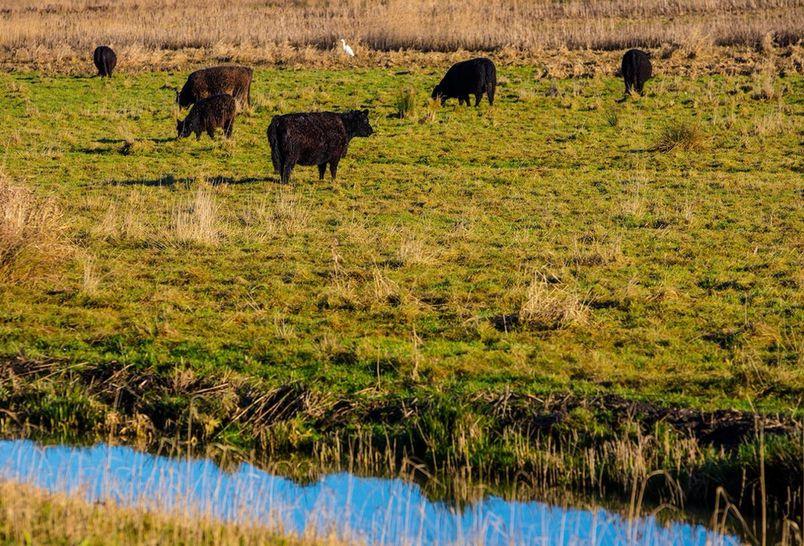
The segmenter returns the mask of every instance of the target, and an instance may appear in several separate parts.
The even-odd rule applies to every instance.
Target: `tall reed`
[[[67,47],[86,53],[99,43],[134,49],[178,50],[188,48],[213,48],[221,45],[244,46],[264,46],[272,43],[333,49],[340,36],[375,50],[417,49],[426,51],[489,50],[510,47],[527,49],[549,47],[620,49],[632,46],[658,46],[663,43],[691,44],[691,40],[725,44],[744,44],[767,47],[768,35],[785,44],[800,38],[804,25],[804,7],[794,0],[682,0],[675,2],[652,0],[636,3],[624,0],[564,1],[471,0],[446,5],[435,0],[390,0],[383,2],[348,0],[333,5],[322,0],[302,2],[267,2],[256,0],[200,0],[190,5],[174,0],[133,0],[90,2],[83,0],[56,0],[43,3],[34,0],[0,1],[4,17],[0,18],[0,48],[12,56],[50,52],[58,57]]]

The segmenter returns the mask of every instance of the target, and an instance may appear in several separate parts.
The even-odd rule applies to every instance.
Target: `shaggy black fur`
[[[621,70],[625,85],[625,99],[632,90],[642,96],[645,82],[652,76],[652,68],[649,56],[646,52],[635,49],[631,49],[624,54],[622,61]]]
[[[223,128],[226,138],[231,137],[236,111],[236,103],[234,98],[227,94],[219,94],[196,102],[185,119],[177,121],[177,138],[184,138],[194,132],[199,140],[202,132],[206,131],[210,138],[214,138],[215,128]]]
[[[98,71],[98,76],[112,78],[112,73],[116,65],[117,59],[116,55],[110,47],[103,45],[95,48],[93,55],[93,62]]]
[[[368,117],[368,110],[354,110],[344,113],[324,112],[287,114],[274,117],[269,125],[267,133],[271,149],[271,157],[274,171],[280,174],[282,183],[288,183],[292,169],[296,164],[305,165],[317,165],[320,179],[323,179],[328,162],[332,178],[336,177],[338,163],[346,154],[350,140],[355,137],[369,137],[373,132]]]
[[[221,94],[228,94],[235,98],[239,105],[250,104],[250,88],[253,76],[253,68],[240,66],[218,66],[192,72],[177,97],[179,106],[184,109],[202,99]]]
[[[475,94],[475,106],[479,105],[483,94],[486,93],[490,104],[493,104],[497,82],[496,75],[496,68],[493,62],[486,58],[476,58],[454,64],[447,72],[439,84],[433,89],[432,98],[441,100],[442,105],[450,98],[458,98],[460,104],[465,103],[468,107],[470,94]]]

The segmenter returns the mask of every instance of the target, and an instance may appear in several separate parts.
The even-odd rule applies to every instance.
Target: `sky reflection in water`
[[[225,472],[208,459],[179,459],[151,455],[126,447],[101,444],[91,447],[43,447],[26,440],[0,441],[0,479],[10,479],[53,491],[84,494],[88,500],[114,499],[119,502],[159,510],[190,511],[232,521],[259,522],[296,534],[307,532],[321,534],[334,532],[341,538],[383,545],[406,545],[483,544],[488,546],[533,545],[692,545],[733,546],[741,543],[736,537],[715,534],[701,526],[682,523],[661,524],[649,516],[630,524],[623,516],[601,508],[592,510],[559,507],[536,501],[521,502],[489,497],[461,510],[425,498],[417,484],[398,479],[358,477],[344,472],[327,475],[314,483],[302,486],[287,478],[270,474],[244,463],[233,472]]]

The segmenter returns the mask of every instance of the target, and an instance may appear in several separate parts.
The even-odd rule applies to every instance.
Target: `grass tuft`
[[[395,102],[396,114],[398,118],[403,119],[411,117],[416,112],[416,90],[412,87],[405,87],[399,91]]]
[[[576,324],[582,324],[587,321],[589,312],[588,304],[579,296],[566,288],[550,284],[546,275],[537,272],[527,290],[525,300],[521,306],[519,313],[519,319],[521,323],[535,328],[548,330],[561,328]]]
[[[655,145],[654,149],[660,152],[667,153],[674,150],[679,149],[687,151],[698,151],[703,149],[705,141],[704,133],[698,124],[693,122],[686,122],[682,121],[673,123],[665,127]]]
[[[88,254],[81,259],[81,263],[83,271],[81,292],[90,297],[97,295],[100,282],[100,279],[97,273],[97,268],[94,257]]]
[[[191,201],[175,208],[173,216],[172,235],[173,240],[182,244],[195,244],[203,246],[213,246],[219,242],[221,231],[218,218],[218,206],[209,188],[203,185],[196,190],[195,195]]]
[[[440,101],[437,99],[430,99],[427,104],[425,111],[420,121],[422,123],[431,123],[435,122],[438,118],[438,113],[441,107]]]
[[[4,174],[0,174],[0,277],[12,282],[22,281],[32,276],[45,276],[46,267],[62,260],[69,254],[69,246],[66,242],[65,235],[67,227],[63,219],[62,212],[52,198],[38,198],[29,190],[12,184]]]
[[[776,99],[780,96],[781,92],[777,88],[776,84],[777,80],[775,73],[770,70],[764,70],[754,75],[753,80],[753,89],[752,98],[756,100],[769,101]]]

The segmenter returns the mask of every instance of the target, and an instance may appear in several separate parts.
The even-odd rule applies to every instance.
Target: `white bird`
[[[354,58],[355,54],[351,47],[346,43],[345,39],[341,38],[340,40],[343,51],[349,56]]]

